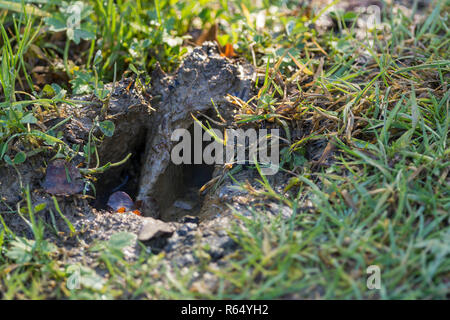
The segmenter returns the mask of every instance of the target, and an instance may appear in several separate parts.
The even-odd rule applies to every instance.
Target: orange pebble
[[[232,44],[227,43],[224,48],[224,52],[220,54],[222,55],[221,56],[229,58],[235,57],[236,55],[233,48]]]
[[[135,210],[131,212],[133,212],[133,213],[139,216],[141,216],[141,212],[139,210]]]

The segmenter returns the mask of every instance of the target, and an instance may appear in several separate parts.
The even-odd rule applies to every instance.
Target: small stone
[[[213,237],[207,241],[211,248],[207,251],[213,260],[217,260],[223,257],[224,255],[235,247],[235,243],[233,239],[232,240],[229,236],[226,236],[222,237]]]
[[[146,217],[144,224],[140,232],[139,231],[138,239],[141,241],[145,241],[165,235],[166,236],[171,235],[175,230],[174,226],[168,223],[164,222],[160,220],[149,217]]]
[[[182,223],[192,223],[199,224],[199,217],[193,216],[184,216],[182,219]]]
[[[226,230],[218,230],[217,233],[218,236],[222,237],[226,237],[227,235],[227,234]]]
[[[176,263],[179,267],[183,267],[188,265],[192,265],[196,260],[193,255],[189,253],[186,253],[174,259],[175,265]]]
[[[134,209],[134,203],[130,196],[126,193],[122,191],[117,191],[112,194],[109,198],[107,204],[107,206],[115,212],[119,211],[120,213],[120,209],[123,209],[123,211],[130,211]]]
[[[185,236],[191,231],[196,229],[197,227],[197,225],[193,223],[187,223],[183,225],[177,230],[177,233],[181,236]]]
[[[71,195],[79,193],[83,190],[84,184],[81,174],[78,168],[72,163],[67,162],[61,159],[57,159],[48,165],[46,172],[45,182],[44,180],[43,186],[46,192],[51,194],[58,195]]]
[[[178,231],[177,229],[177,233],[181,236],[186,236],[188,232],[188,231],[185,227],[181,227]]]

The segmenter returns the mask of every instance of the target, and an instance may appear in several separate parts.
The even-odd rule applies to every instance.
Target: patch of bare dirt
[[[31,238],[33,234],[29,223],[30,217],[24,209],[20,215],[13,211],[27,206],[23,187],[29,186],[32,205],[45,204],[45,208],[35,213],[36,217],[45,224],[45,236],[66,249],[65,258],[71,262],[93,263],[95,254],[89,251],[89,245],[98,240],[108,240],[112,234],[122,231],[133,232],[153,251],[166,251],[169,258],[183,265],[195,262],[191,252],[194,239],[201,239],[211,245],[211,255],[217,260],[233,247],[231,238],[224,232],[233,218],[225,203],[233,203],[235,190],[227,189],[233,182],[227,178],[217,190],[201,196],[194,190],[219,173],[224,168],[183,166],[177,167],[170,163],[170,151],[173,145],[170,136],[174,129],[191,127],[194,121],[191,114],[203,113],[218,120],[212,101],[223,118],[231,124],[235,109],[226,98],[227,94],[237,95],[247,100],[251,94],[253,71],[250,65],[241,61],[233,61],[220,56],[216,46],[209,42],[191,51],[175,74],[167,75],[158,68],[153,74],[151,88],[140,87],[127,78],[105,87],[112,92],[108,101],[100,101],[93,95],[74,97],[75,105],[60,105],[58,109],[42,112],[45,118],[39,126],[42,131],[59,124],[58,131],[62,132],[61,140],[68,146],[79,145],[81,149],[89,143],[97,145],[99,163],[94,153],[87,164],[81,153],[71,153],[70,159],[55,159],[55,151],[49,147],[39,154],[29,157],[26,162],[14,168],[6,165],[0,166],[0,211],[6,226],[17,234]],[[142,199],[141,216],[128,212],[111,212],[107,205],[108,197],[117,190],[127,192],[137,204]],[[104,137],[96,124],[106,120],[112,121],[116,127],[113,137]],[[110,168],[104,172],[93,173],[90,169],[123,160],[129,153],[133,154],[124,164]],[[140,249],[137,244],[127,252],[127,258],[134,260]],[[12,143],[23,149],[28,147],[26,139],[18,139]],[[65,182],[64,168],[69,168],[70,174]],[[80,177],[83,172],[82,180],[71,181],[70,177]],[[75,234],[70,233],[70,224],[75,228]],[[59,209],[55,206],[53,196],[57,201]],[[57,176],[51,177],[52,172]]]

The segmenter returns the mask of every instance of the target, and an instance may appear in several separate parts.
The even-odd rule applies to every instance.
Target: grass
[[[232,43],[238,53],[256,66],[259,74],[256,86],[259,91],[257,98],[250,102],[234,100],[240,111],[236,119],[237,123],[257,125],[264,122],[283,128],[287,143],[282,151],[283,170],[291,176],[283,192],[276,191],[263,176],[259,188],[241,185],[258,200],[248,209],[252,217],[234,211],[239,222],[228,232],[238,244],[238,250],[225,258],[226,264],[219,269],[211,265],[205,248],[197,247],[193,251],[202,263],[187,270],[177,270],[163,262],[163,256],[143,253],[137,262],[127,263],[121,250],[132,240],[129,234],[119,234],[108,242],[94,244],[90,250],[104,250],[98,262],[108,276],[102,279],[88,266],[65,264],[61,249],[43,239],[42,223],[35,216],[28,189],[22,187],[27,210],[21,204],[8,210],[29,219],[34,241],[15,235],[0,216],[0,296],[4,299],[83,298],[192,298],[261,299],[273,298],[378,299],[426,299],[447,298],[450,291],[449,224],[450,201],[449,168],[449,47],[448,4],[438,0],[421,22],[414,21],[415,5],[410,16],[385,6],[381,16],[383,27],[359,34],[356,24],[337,12],[334,29],[320,33],[314,26],[320,12],[294,2],[264,1],[259,7],[248,1],[197,2],[163,0],[151,2],[90,1],[74,3],[81,13],[79,28],[69,28],[65,22],[74,10],[53,1],[39,1],[42,5],[27,1],[25,6],[3,0],[0,15],[2,39],[1,43],[0,164],[17,167],[37,153],[51,151],[70,157],[76,151],[59,140],[56,130],[41,131],[33,128],[45,110],[56,108],[73,94],[92,92],[105,102],[109,94],[102,85],[128,73],[148,84],[150,72],[158,61],[167,72],[174,70],[186,52],[184,42],[188,31],[197,26],[205,30],[218,21],[222,25],[217,38],[221,45]],[[381,290],[368,290],[366,268],[375,264],[381,268]],[[194,272],[214,274],[219,280],[216,289],[191,282]],[[307,160],[308,144],[325,141],[327,146],[317,161]],[[276,202],[290,212],[289,218],[268,213],[260,203]],[[65,285],[71,281],[80,281],[81,290],[69,290]],[[22,138],[25,150],[15,150],[14,142]],[[299,137],[294,132],[301,127],[306,133]],[[34,71],[40,65],[46,72]]]

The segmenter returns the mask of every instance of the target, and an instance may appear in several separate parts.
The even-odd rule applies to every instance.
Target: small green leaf
[[[2,156],[6,153],[8,145],[7,143],[4,143],[0,144],[0,159],[4,157]]]
[[[294,165],[300,167],[304,165],[307,161],[307,160],[304,156],[296,154],[294,154],[293,157],[293,161]]]
[[[56,95],[55,89],[51,85],[47,84],[43,87],[42,92],[44,94],[48,97],[52,97]]]
[[[5,230],[1,230],[0,237],[0,251],[4,250],[2,249],[4,241],[4,238]]]
[[[63,99],[65,96],[67,92],[67,91],[61,88],[58,84],[54,83],[51,86],[55,93],[54,99]]]
[[[113,234],[108,242],[108,247],[112,249],[115,249],[120,250],[128,246],[133,245],[136,239],[136,235],[132,233],[126,232],[121,232]]]
[[[53,17],[49,17],[44,19],[46,25],[50,27],[49,31],[58,32],[65,30],[67,27],[67,26],[66,22],[58,18]]]
[[[33,130],[29,133],[32,135],[38,138],[43,139],[46,143],[50,145],[54,145],[56,143],[65,144],[59,139],[54,137],[40,131],[36,130]]]
[[[140,74],[136,68],[133,64],[130,64],[129,67],[131,71],[132,71],[137,75],[139,75]]]
[[[94,270],[84,266],[80,266],[80,284],[87,288],[90,288],[94,290],[101,290],[105,284],[106,280],[97,274]]]
[[[10,165],[13,165],[13,161],[11,159],[8,155],[4,155],[4,156],[3,158],[6,163]]]
[[[25,123],[26,125],[26,123],[33,124],[37,123],[37,120],[32,113],[29,113],[27,114],[23,117],[22,118],[20,121],[21,123]]]
[[[100,89],[100,88],[96,90],[95,91],[95,95],[101,100],[105,99],[108,95],[109,94],[109,90],[105,89]]]
[[[115,130],[115,126],[113,122],[109,120],[105,120],[105,121],[99,123],[99,127],[100,129],[103,133],[104,134],[109,137],[113,136]]]
[[[34,212],[36,213],[41,211],[45,209],[46,207],[46,203],[39,203],[41,204],[37,204],[34,208]]]
[[[41,242],[40,250],[41,248],[41,253],[48,254],[55,253],[57,250],[58,249],[56,245],[51,242],[45,240]]]
[[[86,40],[90,40],[95,39],[95,34],[89,31],[81,29],[75,29],[74,32],[74,38],[79,40],[80,38]]]
[[[11,242],[11,248],[7,251],[6,256],[11,259],[17,263],[25,263],[31,261],[32,257],[32,249],[34,244],[34,240],[30,240],[23,238],[18,238],[18,240],[15,240]]]
[[[299,184],[301,180],[300,179],[296,177],[291,177],[293,178],[290,178],[287,185],[285,186],[284,191],[285,192],[286,192],[292,188],[294,186]]]
[[[14,158],[13,162],[15,165],[23,163],[26,159],[26,154],[22,151],[21,151],[17,153]]]
[[[92,73],[93,72],[87,71],[75,71],[74,73],[74,77],[70,82],[72,86],[73,93],[77,95],[91,93],[93,89],[92,83],[96,82],[95,81],[95,78]]]

